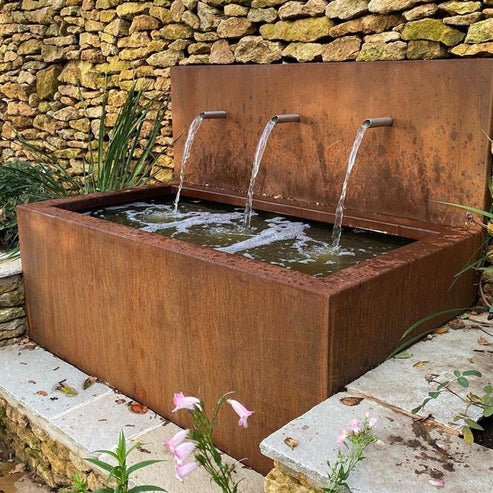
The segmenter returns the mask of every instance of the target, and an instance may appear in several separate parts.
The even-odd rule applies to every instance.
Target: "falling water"
[[[199,115],[195,117],[190,126],[188,132],[185,144],[181,163],[180,174],[180,181],[178,189],[174,203],[174,213],[178,212],[178,206],[180,198],[181,191],[183,187],[185,172],[186,164],[189,158],[193,142],[196,134],[204,118],[204,114],[200,113]]]
[[[346,173],[336,211],[334,225],[332,233],[332,248],[337,249],[339,248],[342,229],[342,223],[344,212],[344,202],[346,194],[347,186],[356,158],[361,143],[368,126],[367,124],[363,124],[358,130],[348,161]]]
[[[251,177],[249,185],[246,204],[244,214],[244,227],[249,227],[250,226],[252,210],[253,194],[255,182],[269,136],[277,122],[277,119],[272,119],[267,122],[257,146],[253,162]]]

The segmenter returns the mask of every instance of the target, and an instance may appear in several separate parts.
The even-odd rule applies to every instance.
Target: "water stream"
[[[332,232],[332,243],[331,247],[335,250],[339,249],[340,245],[342,230],[342,223],[344,212],[344,202],[345,200],[348,182],[355,162],[359,148],[368,127],[368,125],[363,124],[358,130],[348,161],[346,173],[336,211],[334,224]]]
[[[178,190],[175,198],[174,205],[174,212],[177,213],[181,193],[183,186],[184,181],[186,164],[190,156],[191,148],[197,132],[204,118],[204,114],[201,113],[195,117],[190,126],[188,132],[186,140],[184,147],[180,171],[180,180]]]
[[[274,118],[267,122],[257,146],[253,161],[252,170],[248,191],[243,223],[245,227],[249,227],[251,223],[252,207],[254,187],[256,179],[260,166],[261,162],[269,137],[277,122]]]

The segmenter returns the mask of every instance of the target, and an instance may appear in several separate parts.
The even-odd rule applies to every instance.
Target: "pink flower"
[[[194,471],[198,467],[198,463],[194,461],[195,462],[190,462],[185,464],[179,465],[180,464],[175,464],[175,471],[177,479],[182,483],[185,477],[185,476],[189,474]]]
[[[369,427],[372,428],[376,425],[377,421],[377,418],[373,417],[370,417],[368,423]]]
[[[228,399],[227,401],[232,407],[235,412],[240,416],[240,421],[239,419],[238,425],[247,428],[248,426],[247,421],[248,417],[255,413],[254,412],[247,410],[242,404],[237,401],[232,399]]]
[[[177,464],[181,465],[186,458],[195,450],[195,444],[191,442],[184,442],[179,445],[173,450],[173,454],[175,458]]]
[[[348,433],[345,429],[341,429],[338,436],[336,437],[336,441],[338,445],[342,445],[344,442],[348,434]]]
[[[349,430],[354,433],[358,433],[361,431],[359,425],[358,420],[354,418],[350,420],[350,423]]]
[[[200,403],[200,399],[190,396],[186,396],[181,392],[174,394],[173,401],[175,407],[171,412],[175,412],[182,409],[194,410],[196,408],[201,409]]]
[[[165,446],[173,453],[176,447],[182,443],[184,441],[188,434],[188,430],[184,429],[186,430],[181,430],[176,433],[172,438],[164,442]]]
[[[436,488],[440,489],[444,487],[444,481],[441,479],[432,479],[428,481],[430,482],[429,483],[436,487]]]

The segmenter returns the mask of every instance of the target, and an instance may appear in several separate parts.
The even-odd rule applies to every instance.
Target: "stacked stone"
[[[26,332],[26,323],[24,307],[24,291],[22,277],[20,274],[17,274],[4,277],[0,277],[0,347],[15,341]]]
[[[113,124],[127,90],[135,80],[146,96],[162,102],[169,96],[169,70],[172,65],[208,64],[309,62],[423,59],[493,55],[493,0],[472,1],[382,0],[234,0],[135,0],[0,0],[0,120],[3,139],[0,143],[0,157],[3,161],[21,153],[20,147],[15,141],[15,130],[31,143],[45,148],[73,173],[81,173],[83,158],[88,157],[89,143],[97,134],[102,106],[102,88],[106,84],[109,93],[108,110],[109,125]],[[164,151],[159,161],[164,170],[159,178],[166,179],[171,175],[172,158],[170,122],[171,115],[167,112],[163,130],[157,141],[156,151]],[[149,132],[151,122],[144,129]]]
[[[51,438],[40,426],[14,406],[10,405],[5,399],[0,398],[0,443],[4,444],[8,450],[12,451],[17,459],[28,465],[31,470],[51,488],[71,487],[74,476],[77,474],[86,480],[91,491],[104,487],[105,482],[101,475],[93,470],[90,464],[79,457],[65,446]]]

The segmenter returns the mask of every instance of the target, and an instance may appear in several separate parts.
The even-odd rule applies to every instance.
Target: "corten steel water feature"
[[[372,229],[416,239],[411,244],[321,279],[79,214],[103,206],[150,199],[174,198],[176,183],[21,206],[18,211],[30,336],[43,346],[184,426],[188,424],[184,415],[171,413],[173,391],[202,396],[211,407],[220,394],[234,389],[236,398],[255,411],[247,430],[239,428],[232,412],[223,411],[216,444],[265,473],[272,464],[257,451],[260,440],[383,360],[395,346],[405,328],[418,319],[440,310],[471,305],[475,297],[475,276],[469,272],[450,284],[481,243],[480,227],[464,228],[464,211],[442,205],[435,200],[463,203],[482,208],[487,207],[486,179],[490,171],[491,155],[485,133],[492,133],[493,60],[448,60],[444,61],[257,66],[181,67],[172,70],[174,135],[179,135],[203,108],[224,108],[229,117],[210,121],[201,131],[191,152],[189,173],[182,195],[243,206],[256,140],[270,116],[298,110],[302,119],[294,125],[282,125],[270,137],[259,176],[254,208],[331,223],[354,134],[364,118],[392,116],[394,125],[369,131],[362,145],[348,189],[345,225]],[[175,162],[179,162],[184,138],[175,145]],[[433,321],[434,325],[446,320],[445,315]]]

